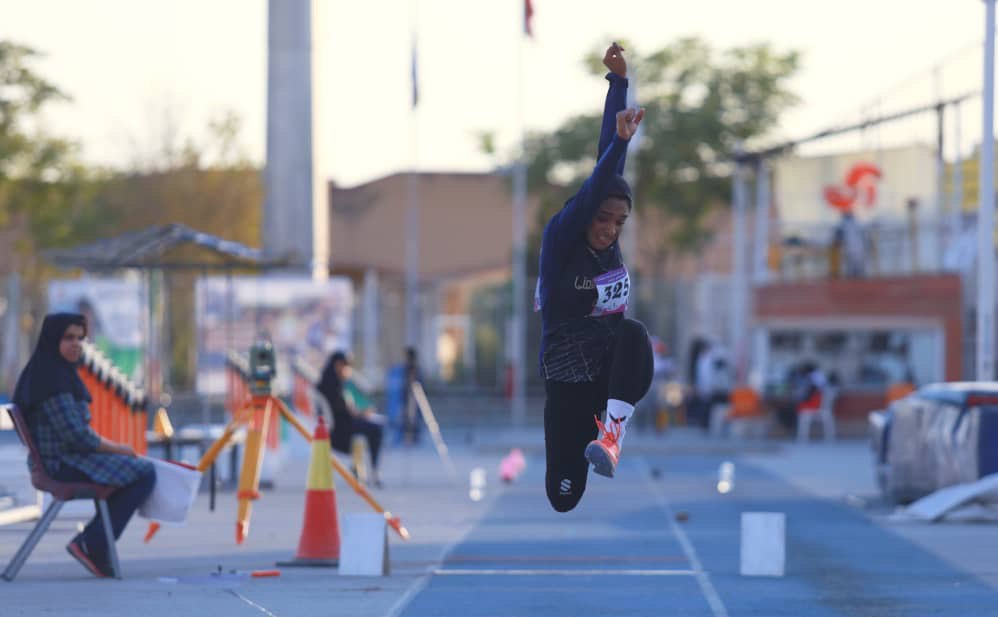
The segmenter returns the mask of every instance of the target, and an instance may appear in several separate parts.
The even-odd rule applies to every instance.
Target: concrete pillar
[[[372,268],[365,271],[362,295],[362,338],[363,360],[363,373],[369,379],[378,384],[382,382],[384,372],[381,363],[379,346],[380,328],[379,277],[377,271]]]
[[[0,386],[12,394],[21,366],[22,353],[20,353],[22,336],[21,320],[22,314],[20,277],[17,271],[12,271],[7,276],[4,306],[0,313],[3,331],[0,340],[3,344],[0,348]]]
[[[268,0],[267,156],[264,175],[265,199],[262,235],[262,244],[267,257],[293,256],[298,270],[324,280],[328,271],[328,233],[327,190],[319,174],[315,149],[316,126],[313,121],[314,95],[313,80],[315,52],[313,41],[313,0]]]

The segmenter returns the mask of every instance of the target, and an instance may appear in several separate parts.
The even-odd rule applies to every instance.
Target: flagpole
[[[417,1],[413,0],[411,4],[411,61],[412,97],[409,114],[409,171],[407,175],[407,208],[405,245],[406,249],[405,290],[406,346],[418,349],[419,338],[418,291],[419,277],[420,211],[418,177],[416,168],[418,156],[418,119],[417,30]]]
[[[523,36],[525,32],[519,31],[517,41],[516,106],[517,158],[513,172],[512,245],[512,320],[510,337],[511,345],[512,383],[511,412],[513,425],[518,427],[524,424],[526,416],[526,372],[527,368],[526,351],[526,267],[525,258],[527,189],[526,184],[524,56]],[[520,17],[520,28],[525,30],[529,15],[527,2],[520,0],[521,4]]]
[[[746,320],[748,309],[747,298],[748,294],[745,258],[746,246],[746,237],[745,233],[747,210],[746,164],[741,162],[742,145],[738,144],[736,151],[736,164],[733,174],[733,205],[732,210],[733,232],[731,292],[731,355],[734,366],[734,375],[737,384],[743,384],[746,376]]]

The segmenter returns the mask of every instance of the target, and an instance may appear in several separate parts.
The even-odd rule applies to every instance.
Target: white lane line
[[[652,479],[651,472],[644,458],[638,457],[632,459],[642,475],[645,482],[660,507],[665,511],[667,520],[683,551],[693,568],[698,583],[715,617],[728,617],[728,613],[724,604],[712,583],[708,574],[704,569],[695,549],[688,537],[675,520],[674,514],[667,500],[657,484]]]
[[[414,598],[417,595],[426,587],[431,578],[432,571],[419,577],[416,581],[395,603],[386,614],[386,617],[398,617]]]
[[[257,609],[269,617],[276,617],[278,616],[267,609],[253,602],[244,596],[234,590],[230,589],[227,591],[236,597],[252,607]]]
[[[476,575],[495,576],[604,576],[608,575],[629,576],[696,576],[697,573],[693,570],[614,569],[455,569],[449,568],[433,570],[433,575],[472,576]]]
[[[462,533],[442,549],[435,563],[427,568],[426,573],[420,576],[409,588],[393,605],[385,615],[385,617],[398,617],[414,598],[425,589],[438,567],[445,561],[448,556],[481,522],[484,517],[491,513],[496,501],[505,491],[499,490],[492,494],[487,506],[482,511],[479,517],[468,525]]]

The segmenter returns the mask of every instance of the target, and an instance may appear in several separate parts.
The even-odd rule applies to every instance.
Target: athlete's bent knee
[[[564,513],[570,511],[576,507],[581,499],[581,495],[563,495],[557,494],[553,495],[549,493],[548,498],[554,510],[560,513]]]
[[[585,482],[577,480],[573,483],[573,478],[567,477],[554,482],[549,481],[546,486],[547,497],[553,508],[558,512],[567,512],[575,508],[581,499],[585,488]]]
[[[640,322],[636,320],[625,318],[619,323],[617,331],[617,336],[633,340],[648,340],[649,336],[646,327]]]

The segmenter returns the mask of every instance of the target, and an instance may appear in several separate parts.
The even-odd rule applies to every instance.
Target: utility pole
[[[976,378],[981,381],[990,381],[994,379],[994,345],[995,329],[994,318],[995,292],[994,212],[995,206],[994,189],[994,74],[995,36],[995,0],[984,0],[986,8],[982,98],[983,102],[981,148],[979,171],[978,216],[978,241],[977,347]]]

